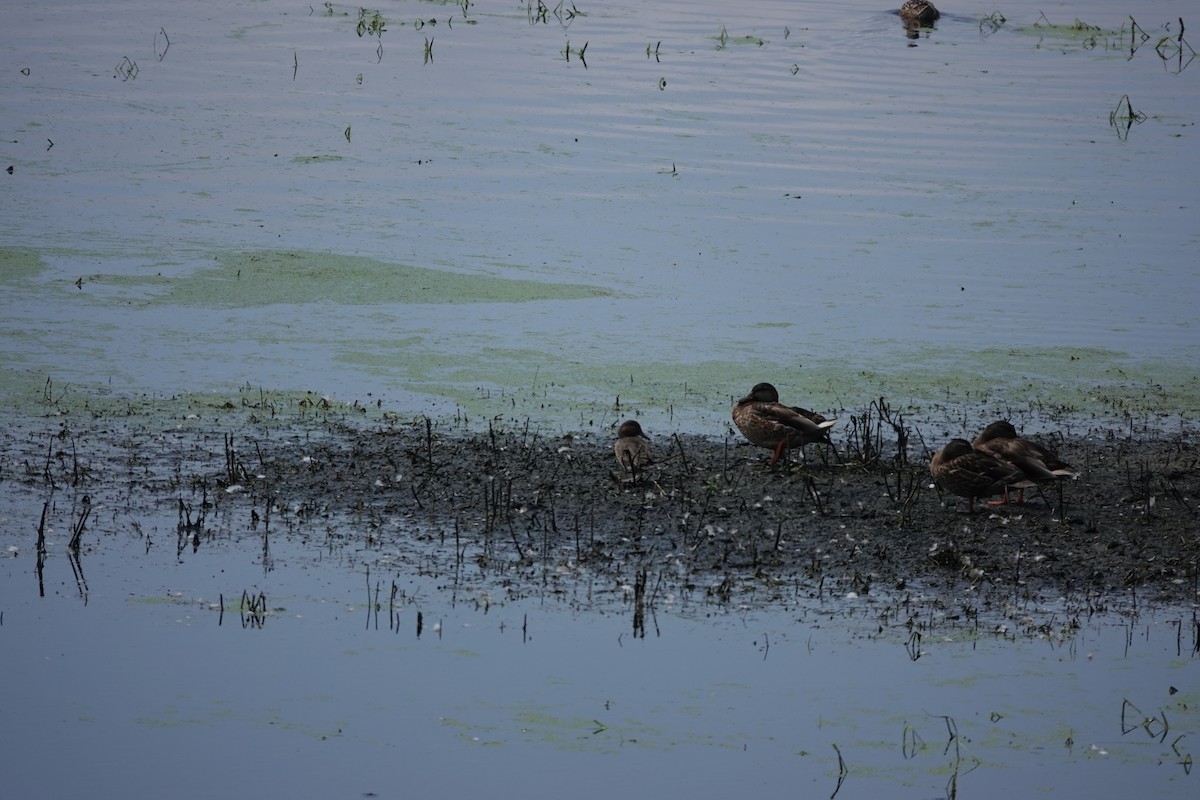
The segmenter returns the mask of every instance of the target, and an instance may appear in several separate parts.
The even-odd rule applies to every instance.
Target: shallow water
[[[1152,45],[1178,30],[1178,3],[1142,5],[1137,22],[1151,38],[1129,56],[1129,17],[1121,4],[1009,5],[1000,30],[985,35],[977,9],[950,9],[934,31],[909,41],[895,16],[875,4],[756,3],[734,14],[708,3],[605,4],[571,20],[531,23],[523,5],[492,6],[402,3],[385,9],[381,36],[356,36],[357,7],[216,3],[167,10],[141,4],[18,4],[2,51],[7,130],[0,155],[15,167],[0,198],[6,366],[59,380],[165,393],[254,385],[391,401],[406,411],[465,409],[478,418],[504,413],[508,393],[540,393],[552,403],[522,411],[567,429],[596,423],[595,412],[620,400],[690,431],[718,431],[730,398],[765,376],[816,408],[853,407],[874,396],[923,400],[994,393],[1014,403],[1055,402],[1123,414],[1150,389],[1174,411],[1195,414],[1200,353],[1190,299],[1197,293],[1194,135],[1200,104],[1194,64],[1162,60]],[[1123,95],[1147,118],[1124,131],[1108,121]],[[449,291],[426,292],[425,269],[447,273]],[[116,69],[125,56],[138,63],[136,78]],[[1077,17],[1103,31],[1073,31]]]
[[[1161,60],[1152,47],[1189,11],[1174,1],[1140,4],[1136,21],[1151,37],[1130,56],[1128,7],[1115,3],[1008,4],[1000,30],[984,33],[978,8],[950,8],[935,30],[910,41],[885,4],[851,3],[575,3],[584,16],[532,22],[523,4],[392,3],[382,37],[355,35],[358,7],[218,0],[202,4],[9,3],[1,46],[0,179],[0,388],[38,446],[60,424],[49,409],[135,406],[137,395],[229,397],[238,386],[313,391],[408,416],[464,413],[477,427],[500,415],[563,430],[601,428],[635,413],[652,433],[725,431],[729,400],[763,378],[814,408],[860,408],[879,394],[924,410],[994,404],[1189,421],[1200,412],[1195,203],[1199,65]],[[130,796],[467,794],[518,786],[528,796],[764,792],[830,795],[837,788],[839,750],[849,771],[837,797],[945,797],[994,797],[1034,794],[1195,797],[1190,759],[1198,722],[1189,609],[1115,609],[1065,633],[1070,610],[1055,601],[998,612],[985,630],[940,621],[914,661],[905,627],[877,628],[888,597],[743,608],[688,598],[661,598],[646,638],[634,638],[626,588],[606,584],[511,598],[496,576],[461,576],[363,545],[354,520],[324,520],[270,543],[225,519],[214,542],[177,550],[175,509],[126,510],[114,494],[101,502],[76,574],[65,550],[77,495],[56,494],[44,598],[38,592],[33,543],[42,502],[13,479],[31,460],[8,440],[0,483],[0,699],[9,730],[5,786],[14,797],[106,792]],[[261,627],[236,612],[241,591],[264,592],[270,609]],[[1108,120],[1123,94],[1146,118],[1123,130]],[[398,629],[389,628],[386,592],[393,579],[402,591]],[[115,492],[132,474],[116,462],[96,479]],[[367,591],[378,580],[386,595],[377,617]],[[1104,30],[1073,31],[1076,17]]]
[[[635,634],[630,596],[619,586],[551,582],[541,593],[510,596],[499,576],[442,570],[433,554],[421,570],[384,547],[366,546],[343,521],[277,529],[265,558],[260,537],[219,519],[197,549],[176,546],[173,513],[135,515],[100,504],[96,516],[139,520],[116,535],[89,534],[80,562],[72,567],[61,526],[73,511],[52,512],[42,597],[30,543],[12,547],[0,566],[2,706],[20,737],[9,737],[6,782],[13,797],[60,796],[98,790],[133,797],[286,794],[302,797],[488,793],[500,782],[530,797],[609,797],[615,777],[635,795],[683,792],[703,797],[749,788],[829,796],[838,787],[839,751],[848,769],[838,797],[929,797],[950,795],[987,798],[1029,794],[1117,796],[1139,789],[1160,797],[1193,797],[1196,781],[1189,764],[1198,725],[1193,618],[1169,609],[1078,616],[1056,604],[1023,603],[978,624],[955,620],[956,599],[939,611],[926,600],[896,606],[884,595],[819,602],[803,595],[772,608],[706,602],[702,597],[659,597],[643,639]],[[267,613],[258,618],[238,611],[241,592],[265,594]],[[927,634],[915,644],[903,619],[915,613]],[[71,770],[45,768],[70,753]]]

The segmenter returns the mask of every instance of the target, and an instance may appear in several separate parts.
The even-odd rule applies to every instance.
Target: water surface
[[[828,796],[839,786],[839,751],[847,769],[838,797],[944,797],[1008,797],[1017,794],[1118,796],[1140,788],[1160,797],[1193,797],[1196,778],[1190,771],[1197,721],[1194,618],[1185,610],[1117,607],[1092,616],[1067,603],[1018,600],[970,622],[961,609],[1003,601],[1002,592],[981,590],[933,600],[916,588],[900,603],[886,592],[817,601],[806,586],[774,606],[707,600],[704,591],[657,598],[644,638],[636,635],[628,586],[573,580],[511,595],[501,572],[448,571],[445,545],[415,566],[388,545],[366,544],[345,519],[277,528],[267,555],[260,537],[220,517],[198,547],[177,548],[172,512],[138,515],[117,534],[89,532],[82,558],[73,567],[54,513],[41,595],[28,539],[15,539],[0,567],[2,706],[22,734],[10,740],[7,785],[15,797],[64,796],[87,789],[133,797],[286,794],[299,797],[487,794],[500,783],[533,797],[608,797],[616,775],[636,794],[714,796],[747,788]],[[242,591],[266,597],[265,615],[238,613]],[[913,614],[925,635],[915,641],[906,620]],[[118,508],[102,505],[96,514],[130,518]],[[71,770],[46,768],[69,752]]]
[[[980,24],[984,9],[950,7],[937,29],[908,40],[896,16],[880,6],[757,2],[734,13],[710,3],[607,4],[543,22],[520,4],[455,4],[401,3],[384,8],[385,31],[357,36],[358,9],[268,2],[164,9],[138,4],[18,4],[4,51],[7,161],[0,242],[6,249],[4,331],[11,367],[70,381],[169,393],[244,385],[309,389],[350,399],[381,396],[402,406],[496,413],[495,393],[544,389],[558,404],[542,418],[568,428],[593,421],[585,405],[630,400],[692,430],[715,430],[730,398],[765,376],[819,407],[854,406],[880,394],[915,399],[995,392],[1004,397],[1095,404],[1098,385],[1131,399],[1160,386],[1172,408],[1194,414],[1198,349],[1191,299],[1200,287],[1195,264],[1195,66],[1161,58],[1153,44],[1178,33],[1178,3],[1154,3],[1137,13],[1148,40],[1130,39],[1128,10],[1118,4],[1009,5],[998,31]],[[413,270],[436,270],[457,281],[454,292],[425,297]],[[1113,127],[1109,119],[1124,95],[1145,121]]]

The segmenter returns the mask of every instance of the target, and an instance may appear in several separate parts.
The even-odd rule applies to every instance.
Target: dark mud
[[[766,467],[766,452],[737,442],[678,435],[657,441],[660,464],[634,483],[622,479],[609,442],[575,437],[542,440],[526,431],[470,437],[443,436],[416,427],[385,432],[344,431],[345,436],[319,445],[305,469],[275,467],[269,479],[316,504],[335,503],[371,518],[397,514],[441,535],[450,527],[484,554],[472,556],[484,567],[498,560],[531,578],[568,560],[633,584],[637,573],[670,574],[670,588],[715,594],[727,600],[747,593],[768,598],[777,587],[867,594],[876,586],[902,589],[915,580],[926,587],[964,582],[1098,597],[1138,590],[1158,599],[1197,599],[1200,536],[1195,499],[1200,495],[1200,450],[1183,440],[1063,440],[1054,443],[1061,456],[1081,469],[1082,477],[1063,486],[1061,507],[1056,489],[1030,493],[1025,503],[964,513],[966,502],[932,488],[924,460],[900,464],[894,456],[865,461],[853,454],[810,453],[807,464]],[[372,485],[376,476],[402,475],[387,489]]]
[[[608,436],[542,436],[529,424],[471,432],[457,421],[368,419],[364,413],[314,410],[283,424],[257,412],[211,425],[202,418],[164,429],[97,414],[61,419],[8,436],[3,467],[5,485],[57,497],[62,530],[85,492],[113,511],[92,516],[84,544],[137,525],[140,514],[176,515],[179,546],[197,548],[214,538],[271,535],[353,552],[361,561],[384,552],[397,568],[487,584],[512,596],[550,592],[580,603],[604,591],[650,605],[666,597],[751,608],[790,599],[918,595],[957,604],[966,596],[987,604],[1062,597],[1086,610],[1143,602],[1196,603],[1200,598],[1200,451],[1193,435],[1093,429],[1087,436],[1038,436],[1081,472],[1079,479],[1028,494],[1024,503],[965,512],[966,502],[933,488],[927,469],[930,446],[922,433],[868,411],[841,426],[834,451],[810,445],[806,462],[766,466],[767,454],[733,436],[720,440],[650,430],[658,463],[635,483],[621,476]]]

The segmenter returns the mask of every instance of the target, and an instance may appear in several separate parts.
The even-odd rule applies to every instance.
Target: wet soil
[[[9,434],[2,475],[9,488],[88,493],[123,511],[90,519],[90,538],[124,526],[143,509],[178,515],[179,538],[198,548],[207,538],[276,532],[364,552],[389,553],[389,562],[415,570],[472,575],[515,595],[546,591],[580,599],[605,590],[650,603],[667,595],[754,607],[789,597],[829,598],[910,592],[951,598],[977,591],[993,598],[1068,598],[1089,609],[1132,600],[1194,603],[1200,600],[1200,450],[1193,435],[1095,431],[1081,437],[1037,437],[1080,471],[1078,479],[1027,494],[1024,503],[966,510],[966,500],[940,493],[928,477],[928,449],[912,431],[867,419],[834,437],[835,449],[809,446],[805,459],[767,466],[768,453],[739,440],[659,433],[653,442],[657,463],[634,481],[615,462],[611,438],[589,435],[543,437],[528,424],[471,432],[455,421],[371,419],[351,413],[311,413],[283,425],[254,412],[235,425],[212,426],[201,420],[164,429],[94,414]]]
[[[964,499],[940,494],[929,479],[926,462],[898,463],[894,455],[865,460],[842,453],[809,453],[807,463],[767,466],[767,452],[739,442],[679,436],[658,444],[660,465],[634,480],[622,474],[607,442],[573,437],[541,441],[526,432],[464,438],[438,436],[418,429],[352,433],[319,449],[316,468],[278,470],[273,479],[327,504],[332,488],[341,503],[418,520],[433,530],[456,525],[461,535],[492,537],[493,557],[535,566],[551,551],[633,582],[636,572],[671,572],[681,588],[732,597],[755,585],[760,597],[781,584],[864,594],[877,585],[901,588],[915,580],[926,586],[967,581],[1075,595],[1104,595],[1138,589],[1162,598],[1197,600],[1200,529],[1195,498],[1200,497],[1200,449],[1182,440],[1066,440],[1054,443],[1061,456],[1081,470],[1082,477],[1061,487],[1031,492],[1023,504],[966,511]],[[372,476],[394,473],[405,476],[387,492],[363,488]]]

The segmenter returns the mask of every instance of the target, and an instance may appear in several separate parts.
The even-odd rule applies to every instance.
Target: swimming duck
[[[907,23],[922,26],[927,26],[940,18],[940,13],[934,5],[926,0],[905,0],[898,11],[900,18]]]
[[[968,499],[968,513],[973,512],[975,498],[985,498],[1007,492],[1009,486],[1029,486],[1021,472],[1014,466],[990,454],[974,448],[970,442],[960,438],[954,438],[934,455],[930,463],[930,472],[936,482],[945,490]]]
[[[636,480],[639,471],[653,464],[649,443],[650,439],[643,431],[639,423],[634,420],[627,420],[618,427],[618,437],[614,445],[615,456],[625,470]]]
[[[836,424],[836,420],[830,420],[817,413],[802,408],[785,406],[780,403],[777,389],[772,384],[763,382],[755,385],[749,394],[736,402],[732,409],[732,417],[737,427],[747,439],[756,446],[773,449],[773,454],[769,464],[774,465],[789,448],[820,442],[831,444],[828,429]]]
[[[988,425],[972,443],[975,448],[1005,461],[1018,469],[1028,483],[1048,483],[1077,476],[1072,466],[1060,459],[1056,454],[1034,441],[1019,436],[1013,425],[1005,420],[999,420]],[[1020,489],[1015,503],[1023,501],[1023,489]],[[1008,495],[1005,491],[1004,503],[1008,501]]]

